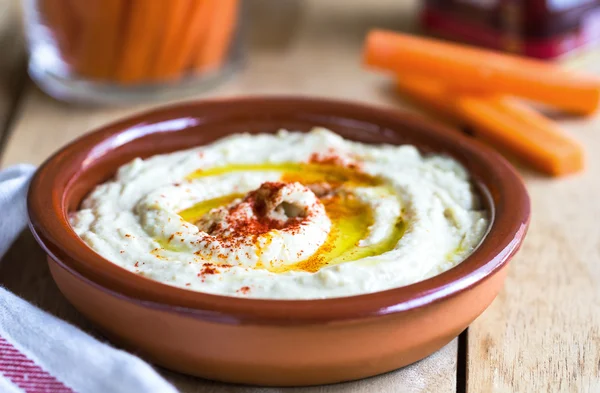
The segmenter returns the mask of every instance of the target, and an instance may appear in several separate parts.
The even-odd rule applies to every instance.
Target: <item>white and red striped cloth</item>
[[[73,326],[39,309],[0,287],[0,393],[176,393],[176,389],[157,374],[150,365],[132,355],[102,343]],[[2,215],[0,222],[0,259],[27,223],[25,201],[29,179],[34,170],[31,166],[19,165],[0,172],[0,211]]]

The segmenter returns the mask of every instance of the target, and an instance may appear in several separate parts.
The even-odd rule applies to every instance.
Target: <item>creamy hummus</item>
[[[133,161],[121,167],[113,180],[96,187],[71,217],[71,224],[83,241],[108,260],[133,272],[164,283],[192,290],[223,295],[278,299],[328,298],[369,293],[407,285],[441,273],[464,260],[482,240],[488,226],[488,218],[464,168],[452,158],[439,155],[422,155],[414,146],[368,145],[346,140],[330,131],[319,128],[307,133],[281,131],[276,134],[234,135],[205,146]]]

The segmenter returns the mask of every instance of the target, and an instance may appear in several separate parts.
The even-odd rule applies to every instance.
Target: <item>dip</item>
[[[446,271],[462,261],[478,246],[488,227],[488,218],[464,168],[452,158],[440,155],[422,155],[414,146],[368,145],[346,140],[326,129],[317,128],[308,133],[281,131],[276,134],[236,134],[209,145],[143,159],[138,158],[119,168],[114,180],[97,186],[70,218],[74,231],[96,252],[117,265],[151,279],[191,290],[224,295],[276,299],[316,299],[364,294],[411,284]]]

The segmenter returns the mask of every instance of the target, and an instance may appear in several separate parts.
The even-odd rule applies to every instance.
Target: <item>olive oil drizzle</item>
[[[360,241],[368,235],[369,227],[374,224],[373,214],[369,205],[359,200],[351,191],[354,187],[384,187],[381,179],[351,168],[328,164],[312,163],[267,163],[265,164],[237,164],[220,167],[198,170],[187,176],[188,181],[202,177],[215,176],[234,172],[255,171],[276,171],[282,173],[281,181],[288,182],[296,181],[306,185],[325,183],[335,188],[342,187],[349,192],[339,192],[321,197],[332,226],[328,237],[325,242],[314,255],[295,264],[268,268],[271,272],[282,273],[289,271],[315,272],[324,267],[357,260],[382,254],[393,249],[404,234],[407,225],[400,217],[389,235],[383,241],[367,246],[359,246]],[[244,195],[236,193],[200,202],[178,213],[185,221],[193,223],[213,209],[227,205]]]

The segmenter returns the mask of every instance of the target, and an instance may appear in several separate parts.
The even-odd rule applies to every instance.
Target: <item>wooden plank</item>
[[[266,16],[265,23],[254,21],[255,29],[251,30],[248,67],[233,79],[214,90],[200,94],[196,98],[242,94],[280,93],[285,94],[308,94],[369,101],[374,103],[397,105],[396,101],[391,101],[387,89],[378,89],[380,77],[361,70],[359,53],[365,31],[372,26],[395,28],[406,28],[414,14],[416,1],[402,2],[391,0],[379,0],[378,8],[361,1],[333,2],[291,0],[275,6],[278,18],[268,18],[273,6],[272,1],[253,1],[250,13],[257,18]],[[94,108],[76,107],[53,101],[34,87],[29,87],[0,164],[8,165],[20,162],[40,163],[59,147],[91,129],[131,113],[154,106],[155,104],[124,108]],[[50,278],[43,253],[36,245],[29,232],[24,232],[8,253],[0,267],[0,283],[26,299],[99,337],[98,331],[66,302]],[[304,389],[290,389],[289,392],[426,392],[433,391],[443,393],[456,392],[457,341],[455,340],[438,353],[412,366],[378,377],[351,383]],[[281,390],[232,386],[205,381],[164,370],[159,370],[183,392],[276,392]]]
[[[18,6],[18,0],[0,0],[0,109],[0,149],[2,148],[7,125],[16,106],[16,102],[23,85],[25,77],[25,51],[20,20],[20,14]]]
[[[523,170],[532,202],[532,218],[530,230],[520,253],[511,263],[505,287],[493,304],[469,329],[467,392],[600,392],[600,227],[597,222],[600,215],[600,116],[589,119],[561,119],[562,127],[583,143],[587,150],[587,170],[582,174],[560,179],[553,179]],[[600,75],[600,51],[567,60],[567,67],[591,72]]]
[[[505,288],[489,309],[469,328],[468,369],[468,392],[542,392],[553,391],[600,392],[600,237],[598,218],[600,214],[600,132],[600,118],[589,122],[567,122],[565,127],[580,139],[588,149],[588,169],[584,174],[561,180],[549,179],[531,174],[525,176],[532,200],[533,214],[530,230],[521,252],[511,263]]]

